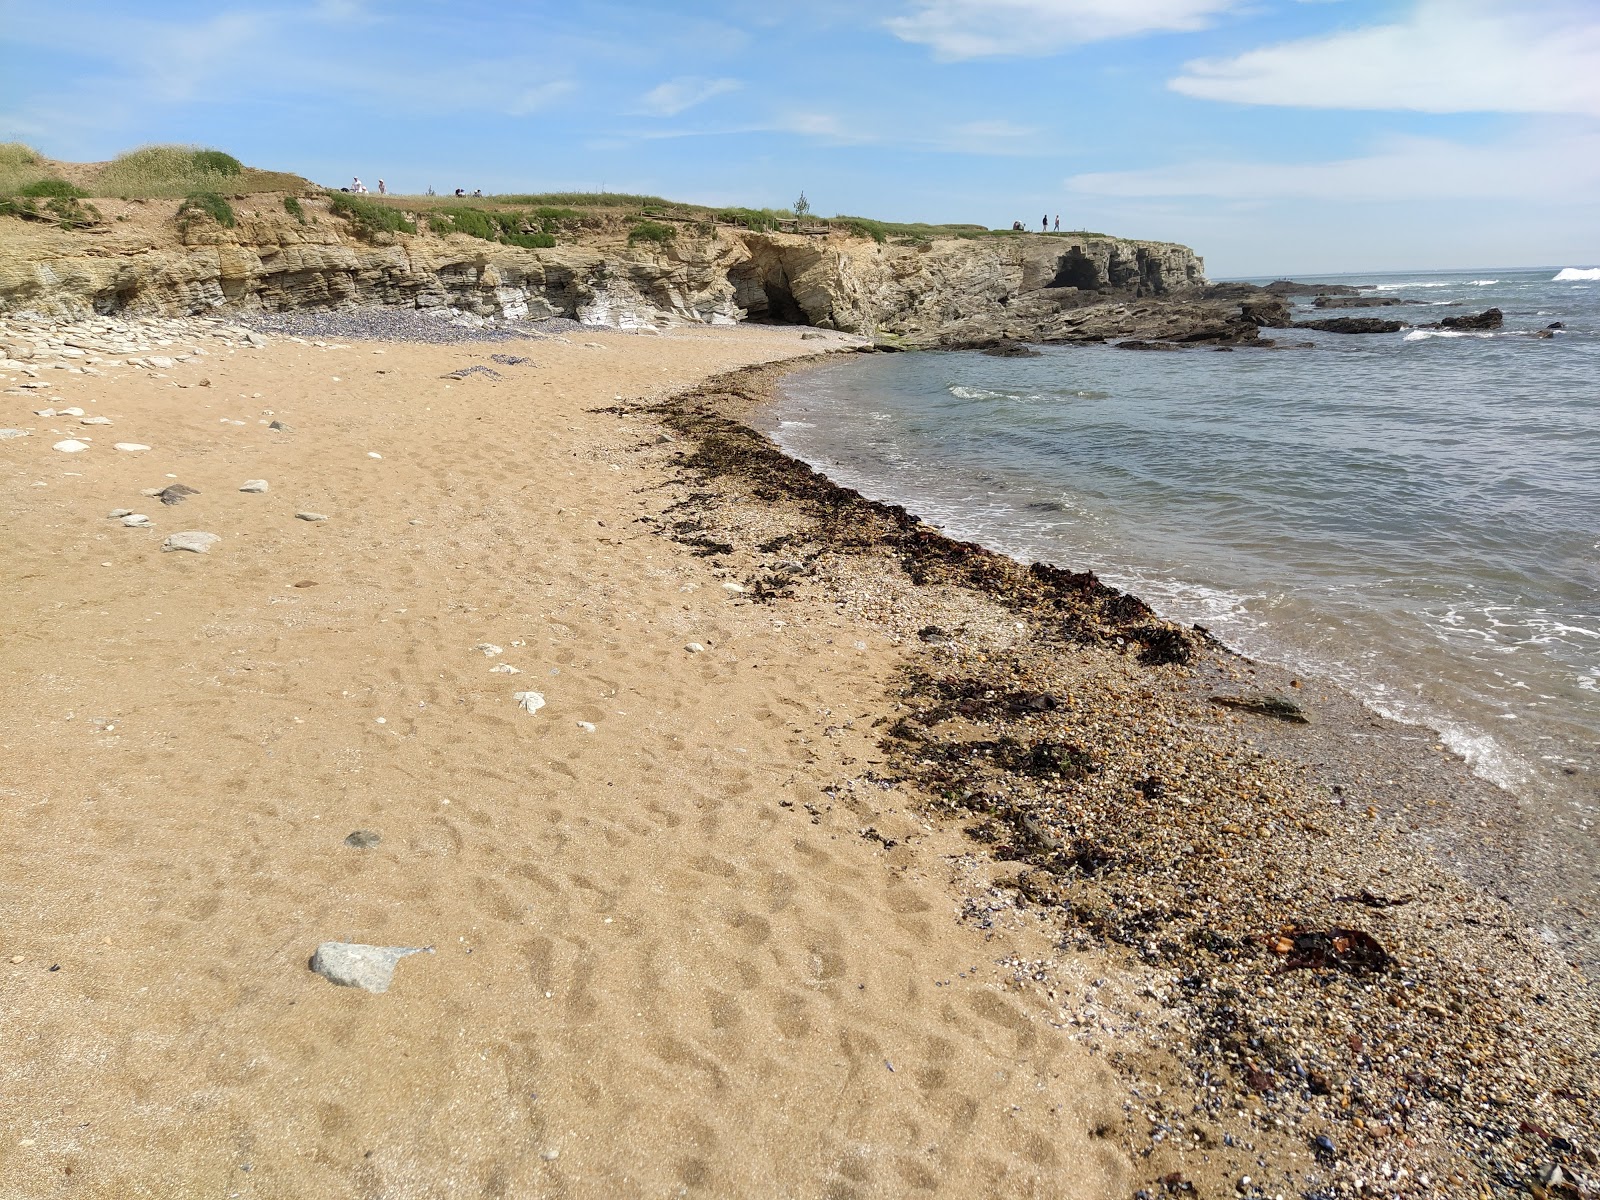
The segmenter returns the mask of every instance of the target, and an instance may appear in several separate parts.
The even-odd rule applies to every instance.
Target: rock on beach
[[[184,531],[170,534],[163,543],[162,551],[186,551],[203,554],[208,553],[212,547],[221,541],[220,535],[201,531]]]
[[[339,986],[358,987],[373,993],[385,993],[390,986],[396,964],[403,958],[417,953],[433,953],[433,947],[386,947],[354,943],[324,942],[318,946],[309,963],[311,970]]]

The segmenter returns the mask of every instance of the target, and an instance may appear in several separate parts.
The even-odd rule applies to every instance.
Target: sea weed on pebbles
[[[748,589],[735,603],[814,605],[900,642],[909,664],[877,720],[882,762],[839,785],[857,807],[885,789],[908,792],[928,817],[966,831],[963,913],[980,930],[1025,923],[1048,931],[1058,949],[1053,960],[1000,962],[1006,983],[1033,996],[1061,1027],[1124,1071],[1129,1095],[1121,1141],[1133,1155],[1146,1195],[1343,1196],[1591,1196],[1600,1170],[1600,1008],[1593,988],[1505,902],[1441,868],[1395,818],[1318,780],[1330,765],[1260,748],[1273,718],[1221,708],[1210,697],[1249,687],[1257,669],[1199,634],[1159,622],[1142,604],[1081,574],[1030,567],[942,537],[899,509],[871,503],[788,458],[739,421],[783,372],[773,366],[735,373],[633,416],[679,435],[665,450],[642,444],[677,470],[682,490],[653,520],[659,533],[710,556]],[[1458,803],[1462,779],[1354,750],[1346,778],[1404,777],[1420,802]],[[1086,970],[1104,976],[1091,991],[1073,984]],[[1313,710],[1313,728],[1326,733],[1333,718]]]

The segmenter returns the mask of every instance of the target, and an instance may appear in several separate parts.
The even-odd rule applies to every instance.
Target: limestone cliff
[[[481,317],[570,317],[594,324],[629,326],[764,320],[803,323],[922,344],[1008,335],[1039,340],[1071,335],[1077,310],[1112,319],[1128,305],[1197,297],[1204,284],[1202,261],[1184,246],[1156,242],[1019,235],[940,239],[919,244],[878,244],[861,237],[748,231],[736,226],[685,225],[667,248],[630,248],[624,232],[599,230],[573,244],[530,251],[468,237],[394,234],[364,240],[321,205],[308,202],[310,224],[292,220],[265,202],[241,209],[236,229],[207,223],[181,231],[158,200],[139,206],[95,229],[70,232],[0,217],[0,311],[30,309],[56,313],[184,314],[373,305],[449,308]],[[1105,319],[1096,319],[1085,336],[1104,336]]]

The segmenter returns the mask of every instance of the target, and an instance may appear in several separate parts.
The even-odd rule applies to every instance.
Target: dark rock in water
[[[1273,296],[1247,297],[1241,301],[1240,310],[1242,317],[1258,327],[1285,328],[1290,326],[1292,319],[1292,311],[1287,303],[1280,298]]]
[[[1169,342],[1162,342],[1131,339],[1115,343],[1115,348],[1130,350],[1153,351],[1175,351],[1183,349],[1182,346]]]
[[[1438,323],[1439,327],[1447,329],[1477,331],[1500,329],[1504,322],[1502,311],[1498,308],[1492,308],[1476,315],[1445,318]]]
[[[1358,294],[1358,288],[1345,285],[1308,284],[1285,280],[1279,280],[1267,285],[1263,290],[1277,296],[1306,295],[1353,296]]]
[[[182,484],[174,484],[169,486],[155,497],[164,505],[170,506],[181,503],[187,496],[199,494],[198,490]]]
[[[1268,694],[1250,696],[1211,696],[1212,702],[1293,723],[1308,724],[1309,719],[1298,705],[1284,697]]]
[[[1395,297],[1318,295],[1313,304],[1317,309],[1331,308],[1363,308],[1397,306],[1405,302]]]
[[[1537,339],[1553,339],[1555,335],[1553,330],[1548,329],[1544,329],[1535,332],[1533,336]]]
[[[1370,318],[1343,317],[1309,321],[1296,322],[1294,328],[1310,329],[1343,334],[1373,334],[1398,332],[1402,327],[1402,323],[1397,320]]]
[[[1548,330],[1563,330],[1566,328],[1563,322],[1558,321],[1550,324],[1545,327]]]
[[[980,352],[985,355],[1002,358],[1026,358],[1041,357],[1041,352],[1022,343],[1003,339],[983,348]]]

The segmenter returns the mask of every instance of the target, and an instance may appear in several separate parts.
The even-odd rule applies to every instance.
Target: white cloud
[[[888,29],[903,40],[929,46],[940,59],[958,59],[1000,56],[1037,56],[1055,52],[1071,45],[1155,32],[1192,31],[1206,27],[1214,16],[1238,7],[1243,0],[914,0],[911,14],[886,21]]]
[[[1476,145],[1419,137],[1390,137],[1369,154],[1339,160],[1294,164],[1212,160],[1130,171],[1080,174],[1067,180],[1067,187],[1077,193],[1121,198],[1200,197],[1250,202],[1288,199],[1345,202],[1469,202],[1485,200],[1584,203],[1600,194],[1600,130],[1547,129],[1528,139]]]
[[[1572,113],[1600,116],[1600,12],[1590,1],[1556,0],[1533,9],[1485,0],[1421,0],[1405,20],[1269,46],[1231,58],[1191,61],[1169,87],[1191,97],[1244,103],[1325,108],[1471,112]]]
[[[713,97],[740,89],[742,85],[739,80],[728,78],[711,79],[693,76],[683,76],[664,82],[641,97],[638,111],[646,115],[674,116]]]

